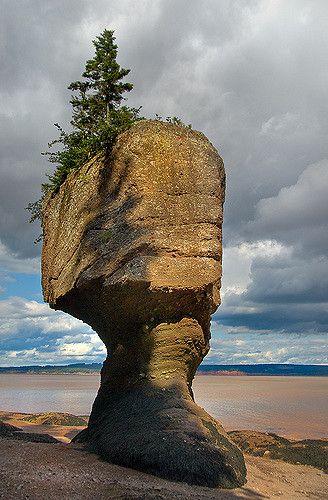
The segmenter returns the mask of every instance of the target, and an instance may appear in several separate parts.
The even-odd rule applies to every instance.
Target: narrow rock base
[[[85,443],[89,449],[97,453],[106,460],[116,464],[134,468],[165,478],[210,487],[232,488],[242,486],[246,480],[246,469],[243,456],[240,450],[229,438],[221,426],[201,408],[196,405],[181,382],[149,382],[145,381],[125,393],[108,394],[96,400],[99,418],[91,423],[88,429],[76,436],[75,441]],[[105,409],[99,412],[101,406]]]

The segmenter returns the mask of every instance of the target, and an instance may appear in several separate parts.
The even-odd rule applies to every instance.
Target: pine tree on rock
[[[68,89],[79,92],[79,96],[73,96],[70,102],[73,108],[73,115],[71,123],[73,127],[83,132],[85,136],[99,134],[99,124],[108,126],[116,121],[116,115],[120,114],[119,107],[123,98],[123,93],[131,91],[134,86],[130,83],[123,83],[121,80],[131,71],[120,67],[116,60],[117,56],[117,46],[114,41],[113,31],[105,30],[93,43],[96,49],[94,58],[87,61],[84,73],[82,75],[85,81],[79,81],[73,82],[69,85]],[[129,108],[124,107],[124,115]],[[133,116],[136,110],[130,109]]]
[[[123,94],[132,90],[133,84],[121,81],[129,74],[130,70],[121,67],[117,61],[117,46],[115,42],[114,32],[107,29],[93,41],[95,48],[95,56],[86,62],[85,70],[82,75],[83,80],[72,82],[67,89],[74,91],[70,101],[73,109],[71,124],[74,131],[67,133],[59,125],[55,124],[60,133],[59,138],[49,144],[49,149],[56,144],[61,144],[61,150],[54,152],[46,152],[50,162],[57,164],[55,173],[49,176],[50,183],[44,186],[44,190],[58,190],[70,171],[80,166],[91,157],[101,151],[106,151],[110,150],[118,134],[126,129],[139,118],[138,114],[140,109],[132,108],[125,106],[120,106],[123,99]]]

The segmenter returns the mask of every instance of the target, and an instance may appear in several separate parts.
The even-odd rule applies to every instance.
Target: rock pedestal
[[[119,137],[109,158],[97,156],[77,171],[72,173],[57,193],[46,200],[43,209],[44,241],[42,257],[42,282],[45,301],[53,308],[62,310],[90,324],[106,345],[108,354],[101,373],[101,385],[93,407],[88,428],[77,437],[109,461],[147,471],[165,477],[197,484],[229,488],[242,485],[245,481],[245,467],[242,453],[231,441],[221,426],[194,402],[191,385],[197,368],[209,349],[210,317],[219,303],[221,268],[221,233],[225,178],[222,160],[204,135],[186,128],[156,121],[140,121]]]

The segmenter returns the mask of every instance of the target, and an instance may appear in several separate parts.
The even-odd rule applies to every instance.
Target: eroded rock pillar
[[[197,484],[230,488],[245,483],[245,467],[242,453],[230,440],[221,425],[194,403],[191,385],[196,369],[209,349],[210,317],[218,305],[221,273],[221,230],[225,180],[223,162],[214,148],[203,135],[186,128],[154,121],[141,121],[119,137],[110,158],[97,157],[70,176],[57,193],[48,199],[44,207],[44,240],[42,266],[44,298],[53,308],[65,311],[91,325],[106,345],[108,354],[101,373],[101,386],[94,404],[88,427],[78,438],[109,461],[147,471],[165,477]]]

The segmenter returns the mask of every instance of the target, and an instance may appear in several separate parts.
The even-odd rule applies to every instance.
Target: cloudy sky
[[[52,168],[40,154],[56,136],[55,121],[67,128],[71,113],[67,85],[81,76],[86,59],[93,56],[92,40],[106,28],[115,30],[121,66],[132,69],[128,80],[135,84],[127,102],[132,106],[143,106],[143,116],[178,116],[206,134],[224,158],[227,175],[227,195],[225,204],[223,302],[213,319],[211,352],[206,361],[212,363],[256,363],[260,362],[327,363],[328,301],[328,222],[328,122],[328,60],[328,1],[322,0],[0,0],[1,17],[0,22],[0,121],[1,137],[0,162],[0,365],[13,365],[102,361],[105,353],[102,343],[89,327],[63,313],[51,311],[43,302],[40,285],[40,246],[33,243],[41,228],[27,223],[26,205],[40,197],[39,185]]]

